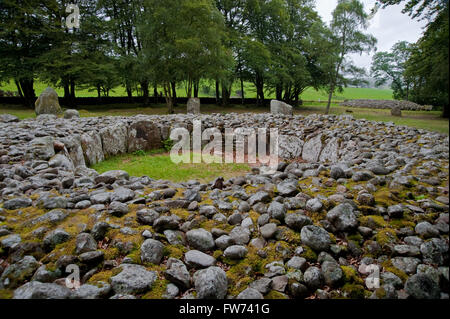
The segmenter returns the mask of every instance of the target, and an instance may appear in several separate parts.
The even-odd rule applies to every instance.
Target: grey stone
[[[195,281],[195,287],[198,299],[222,299],[226,296],[228,283],[227,277],[225,272],[221,268],[217,267],[210,267],[199,271],[194,275]]]
[[[271,110],[271,114],[276,115],[283,115],[292,116],[293,114],[293,107],[290,105],[281,101],[275,100],[271,100],[270,108]]]
[[[244,259],[248,252],[247,248],[244,247],[246,246],[236,245],[232,245],[225,249],[224,253],[224,257],[232,259]]]
[[[261,227],[260,230],[262,237],[266,239],[269,239],[275,236],[275,234],[277,231],[277,225],[274,223],[268,223]]]
[[[327,213],[327,219],[335,226],[338,231],[349,231],[355,229],[358,225],[358,221],[353,211],[353,207],[348,203],[340,204]]]
[[[183,289],[189,289],[191,285],[190,282],[191,277],[186,267],[182,261],[172,258],[170,258],[167,264],[168,269],[164,272],[166,278],[171,282],[179,286]]]
[[[263,295],[257,290],[253,288],[248,288],[244,290],[235,298],[238,299],[264,299]]]
[[[13,299],[68,299],[71,295],[71,290],[63,286],[53,283],[43,283],[36,281],[31,281],[18,288],[14,292]]]
[[[215,258],[200,251],[196,250],[191,250],[187,252],[186,251],[184,259],[187,266],[191,268],[206,268],[214,265],[216,262]]]
[[[213,237],[211,233],[203,229],[195,229],[191,230],[186,233],[186,237],[188,244],[192,247],[201,251],[207,251],[211,250],[215,247],[215,243]]]
[[[434,281],[428,276],[424,274],[417,274],[408,278],[405,284],[405,290],[412,298],[417,299],[440,299],[440,292],[438,284]]]
[[[157,278],[156,272],[152,271],[148,271],[145,267],[139,265],[129,264],[123,264],[119,267],[123,269],[120,273],[110,278],[111,287],[116,294],[136,294],[143,293],[150,289],[153,284]]]
[[[80,254],[91,251],[95,251],[97,248],[97,243],[91,234],[86,233],[82,233],[76,236],[76,245],[75,252],[76,254]]]
[[[146,239],[141,246],[141,258],[142,262],[149,262],[155,264],[160,264],[161,260],[162,260],[163,254],[164,245],[160,242],[156,240],[152,239]]]
[[[325,251],[329,249],[331,242],[330,236],[327,231],[320,227],[312,225],[309,225],[302,228],[301,233],[301,239],[304,244],[315,250],[320,251]]]

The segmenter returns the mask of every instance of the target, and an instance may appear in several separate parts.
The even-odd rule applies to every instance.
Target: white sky
[[[413,43],[417,41],[421,36],[426,22],[414,20],[407,14],[401,12],[404,6],[402,3],[401,5],[390,6],[385,9],[380,9],[376,15],[372,20],[370,26],[366,32],[371,34],[378,39],[377,48],[378,51],[388,51],[397,41],[407,41]],[[332,12],[337,5],[337,0],[316,0],[316,8],[323,20],[327,23],[331,22]],[[361,56],[358,54],[350,56],[358,67],[365,67],[369,72],[372,59],[373,51],[370,55],[364,54]],[[375,3],[375,0],[360,0],[364,5],[366,12],[370,12]]]

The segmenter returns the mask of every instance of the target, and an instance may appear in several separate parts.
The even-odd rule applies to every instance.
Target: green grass
[[[404,125],[449,134],[449,120],[442,118],[440,111],[403,111],[403,117],[391,117],[390,110],[384,109],[351,108],[340,106],[334,103],[331,108],[331,114],[350,114],[345,111],[351,110],[354,117],[360,119],[364,119],[376,121],[393,122],[398,125]],[[120,105],[84,106],[79,110],[82,117],[105,116],[132,116],[140,114],[150,115],[155,114],[167,114],[167,109],[165,105],[161,104],[148,107],[140,107],[135,104],[133,105],[126,104]],[[232,105],[225,107],[214,105],[202,105],[202,113],[206,114],[217,113],[229,113],[233,112],[238,113],[259,113],[270,112],[269,107],[259,107],[255,105]],[[0,113],[7,113],[15,115],[22,119],[35,117],[34,110],[18,106],[6,105],[0,105]],[[322,115],[325,111],[325,103],[309,102],[306,105],[296,108],[294,112],[300,115],[306,115],[317,113]],[[186,109],[185,105],[179,104],[174,111],[178,113],[185,113]]]
[[[125,154],[113,157],[91,167],[100,173],[112,170],[123,170],[128,172],[132,176],[147,176],[154,179],[160,179],[169,180],[175,182],[180,182],[195,179],[201,182],[208,182],[221,175],[225,180],[235,176],[244,175],[250,171],[250,167],[246,164],[220,164],[216,163],[208,164],[204,163],[194,164],[189,164],[183,163],[177,164],[173,163],[169,155],[164,153],[164,150],[158,150],[143,153],[139,152],[134,154]]]
[[[393,99],[392,90],[388,89],[356,88],[345,88],[343,93],[336,93],[333,97],[333,101],[341,101],[347,99]],[[301,99],[308,101],[326,101],[328,98],[328,94],[323,91],[317,91],[312,88],[309,88],[302,94]],[[215,97],[215,88],[206,81],[203,81],[199,95],[201,97]],[[256,90],[253,84],[245,81],[244,86],[245,98],[256,98]],[[76,91],[76,97],[96,97],[98,92],[94,91],[86,89],[78,88]],[[0,90],[17,92],[17,89],[13,82],[7,83],[0,83]],[[34,85],[36,95],[38,95],[50,85],[39,81],[36,81]],[[110,96],[114,97],[127,95],[125,88],[121,87],[117,87],[110,92]],[[177,96],[182,97],[187,95],[182,83],[179,83],[177,89]],[[231,96],[237,96],[237,91],[240,90],[240,83],[236,81],[233,86]],[[266,98],[271,99],[275,98],[275,94],[268,91],[266,91]],[[63,96],[64,93],[62,88],[55,88],[59,96]],[[205,90],[204,87],[209,87],[209,90]]]

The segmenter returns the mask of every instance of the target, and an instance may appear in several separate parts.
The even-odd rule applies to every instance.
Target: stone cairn
[[[392,100],[380,100],[358,99],[353,100],[347,100],[339,104],[342,105],[340,106],[359,108],[387,109],[401,108],[400,110],[425,111],[431,111],[433,106],[427,105],[420,105],[413,102],[408,101]]]
[[[0,118],[0,298],[26,299],[31,298],[238,298],[399,298],[448,298],[449,282],[448,254],[449,210],[448,187],[449,139],[446,135],[388,123],[354,119],[350,116],[320,115],[301,116],[262,114],[218,114],[206,115],[166,115],[67,119],[41,115],[34,119],[21,120],[6,116]],[[201,119],[204,128],[279,128],[280,162],[275,173],[265,174],[263,169],[254,168],[246,175],[204,183],[194,180],[178,183],[154,179],[150,176],[133,177],[124,171],[110,171],[100,174],[88,166],[115,155],[139,149],[158,148],[168,137],[171,129],[178,127],[192,128],[192,119]],[[71,290],[64,285],[68,264],[80,268],[81,288]],[[366,279],[371,276],[378,276],[379,284]]]

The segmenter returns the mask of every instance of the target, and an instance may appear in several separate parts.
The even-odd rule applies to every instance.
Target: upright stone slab
[[[293,114],[293,107],[290,105],[281,101],[276,100],[272,100],[271,103],[271,113],[274,115],[287,115],[292,116]]]
[[[400,106],[401,105],[396,105],[391,108],[391,115],[394,116],[401,117],[402,115],[402,110]]]
[[[35,103],[35,111],[36,115],[47,114],[52,114],[56,115],[62,113],[61,109],[56,91],[53,88],[49,87],[43,91]]]
[[[100,135],[97,132],[93,131],[81,135],[81,146],[83,150],[83,154],[87,165],[93,165],[98,163],[104,160],[104,156],[102,147],[102,143]]]
[[[190,98],[187,103],[187,113],[190,114],[200,114],[200,99],[198,98]]]
[[[152,122],[148,121],[138,121],[131,124],[128,131],[128,152],[134,152],[138,150],[147,150],[158,149],[162,147],[162,143],[161,132],[158,126]]]
[[[100,134],[102,141],[103,151],[105,158],[116,155],[125,153],[127,152],[128,132],[127,125],[124,123],[117,123],[117,124],[103,128],[100,132]]]

